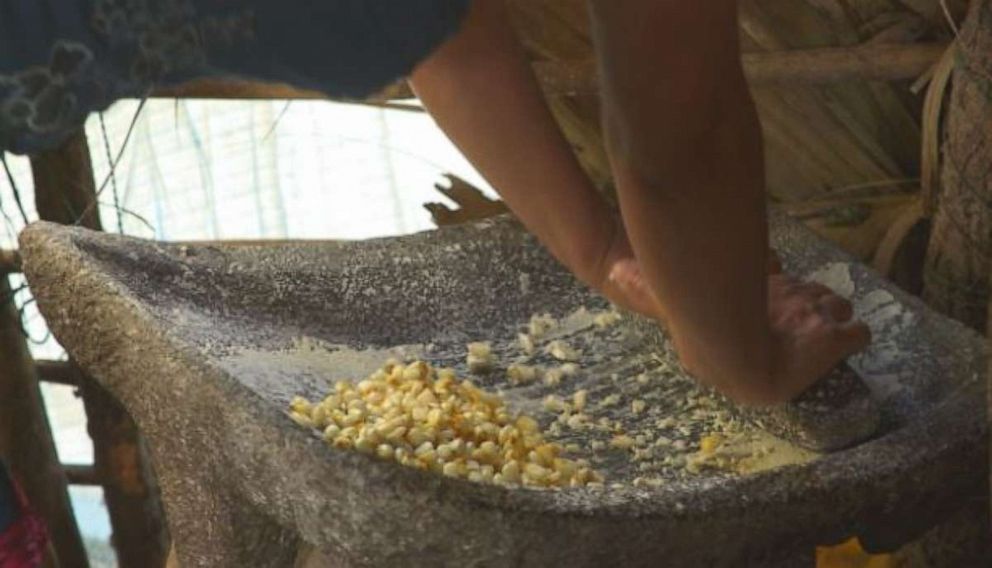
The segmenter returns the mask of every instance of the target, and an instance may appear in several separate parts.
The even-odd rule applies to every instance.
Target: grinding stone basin
[[[434,357],[456,362],[468,340],[513,341],[520,324],[541,311],[563,316],[582,306],[606,306],[549,258],[531,237],[507,220],[389,239],[349,243],[301,243],[235,247],[167,245],[38,222],[20,236],[25,270],[44,317],[71,355],[130,410],[149,442],[183,566],[289,566],[301,545],[316,547],[335,565],[597,566],[786,564],[813,547],[856,535],[870,548],[889,549],[915,537],[984,488],[987,469],[983,342],[974,334],[929,310],[795,224],[776,218],[772,237],[789,270],[824,281],[852,299],[875,333],[874,347],[849,363],[865,380],[882,414],[882,429],[872,441],[809,462],[749,475],[686,476],[658,486],[540,491],[484,486],[425,473],[327,446],[291,421],[284,410],[293,394],[320,395],[331,380],[373,369],[342,366],[338,376],[323,376],[302,360],[231,359],[236,352],[277,353],[304,339],[357,349],[421,345]],[[592,373],[589,384],[607,380]]]

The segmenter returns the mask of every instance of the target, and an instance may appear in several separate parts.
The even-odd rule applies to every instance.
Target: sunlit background
[[[433,228],[423,203],[447,201],[433,188],[445,173],[454,173],[493,196],[493,192],[425,113],[318,101],[238,101],[152,100],[142,105],[137,101],[122,101],[101,115],[92,115],[86,126],[98,186],[101,216],[105,230],[163,240],[313,239],[357,239],[410,233]],[[71,464],[91,464],[94,456],[82,404],[70,386],[41,385],[61,462]],[[111,530],[100,487],[70,487],[73,506],[95,568],[116,566],[109,540]],[[0,248],[16,248],[16,235],[27,221],[36,220],[28,159],[7,156],[24,212],[22,216],[7,178],[0,175],[0,203],[3,215]],[[50,337],[31,300],[29,290],[21,290],[14,300],[22,308],[35,359],[62,359],[65,353]],[[19,274],[10,278],[15,289],[24,283]],[[109,165],[117,160],[113,177]]]

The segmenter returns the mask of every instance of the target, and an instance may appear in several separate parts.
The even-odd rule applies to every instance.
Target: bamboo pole
[[[21,328],[20,315],[14,304],[8,278],[3,275],[0,279],[0,455],[8,465],[14,477],[23,487],[30,503],[46,522],[60,566],[85,568],[89,563],[72,510],[68,493],[66,477],[59,462],[28,346]]]
[[[944,43],[923,43],[919,44],[870,44],[858,46],[747,53],[743,55],[743,66],[751,84],[761,86],[786,83],[821,84],[850,80],[886,81],[916,79],[937,62],[948,46]],[[326,99],[325,95],[316,91],[299,89],[283,84],[268,84],[238,80],[208,79],[156,90],[151,96],[157,98],[251,99]],[[533,69],[548,96],[598,93],[595,61],[582,61],[536,61]],[[388,92],[389,99],[410,98],[415,96],[404,83],[397,83]],[[388,105],[379,96],[365,104]]]
[[[133,421],[121,404],[94,381],[79,378],[75,382],[80,385],[88,421],[88,430],[94,444],[94,469],[104,488],[106,501],[113,530],[113,543],[121,566],[162,567],[169,549],[170,540],[158,488],[145,446]],[[41,219],[64,224],[79,224],[90,229],[101,230],[94,176],[85,134],[81,129],[59,148],[33,156],[31,162],[35,186],[36,208]],[[82,377],[82,372],[76,369],[77,376]]]

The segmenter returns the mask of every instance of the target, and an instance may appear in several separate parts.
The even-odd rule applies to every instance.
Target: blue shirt
[[[116,98],[145,96],[152,87],[203,77],[226,76],[286,83],[323,92],[334,97],[358,98],[367,96],[407,73],[456,29],[472,0],[0,0],[0,150],[29,153],[56,145],[81,124],[89,112],[106,109]]]

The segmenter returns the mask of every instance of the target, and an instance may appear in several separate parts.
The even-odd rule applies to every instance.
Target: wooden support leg
[[[13,476],[24,489],[29,501],[46,522],[60,565],[68,567],[88,567],[87,557],[70,504],[65,475],[59,462],[30,353],[20,325],[20,316],[14,305],[8,278],[0,274],[0,455],[8,465]]]

